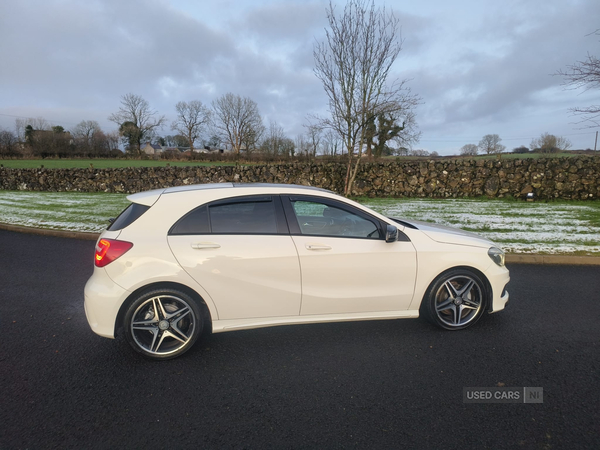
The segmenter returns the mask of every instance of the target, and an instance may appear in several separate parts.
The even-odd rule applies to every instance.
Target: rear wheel
[[[477,322],[485,311],[487,295],[485,284],[479,275],[469,269],[453,269],[439,276],[430,286],[425,295],[421,309],[425,316],[433,323],[445,329],[456,330],[467,328]]]
[[[127,340],[133,349],[151,359],[162,360],[174,358],[182,354],[191,348],[202,331],[202,319],[200,309],[195,300],[185,293],[176,290],[166,289],[160,289],[142,294],[133,301],[126,312],[124,320],[124,327]]]

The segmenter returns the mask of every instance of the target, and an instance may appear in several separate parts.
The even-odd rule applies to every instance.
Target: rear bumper
[[[93,274],[86,284],[84,292],[84,306],[86,317],[91,328],[98,335],[109,338],[114,338],[116,321],[119,309],[130,293],[114,283],[108,276],[104,268],[95,268]]]

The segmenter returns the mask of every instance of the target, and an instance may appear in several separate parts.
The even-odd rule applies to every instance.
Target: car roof
[[[286,189],[292,189],[305,190],[319,192],[324,192],[334,194],[332,191],[320,188],[310,186],[289,184],[263,183],[210,183],[206,184],[200,184],[180,186],[166,188],[146,191],[129,195],[127,199],[132,202],[144,205],[151,206],[156,202],[161,195],[166,194],[172,194],[182,192],[186,192],[198,190],[219,189],[234,188],[237,189],[275,188]]]
[[[286,188],[291,188],[312,190],[332,193],[332,191],[316,187],[303,185],[276,183],[211,183],[209,184],[201,184],[182,186],[171,187],[164,190],[165,194],[184,191],[208,189],[233,188]]]

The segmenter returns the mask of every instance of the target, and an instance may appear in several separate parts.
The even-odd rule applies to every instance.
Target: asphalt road
[[[600,267],[511,265],[511,302],[504,312],[486,317],[470,330],[444,333],[419,320],[382,321],[278,327],[208,336],[183,357],[167,362],[149,362],[131,351],[125,341],[100,338],[90,331],[83,312],[83,287],[92,270],[93,242],[0,231],[0,448],[412,448],[492,448],[557,449],[600,448]],[[463,404],[463,387],[498,387],[543,387],[543,404]]]

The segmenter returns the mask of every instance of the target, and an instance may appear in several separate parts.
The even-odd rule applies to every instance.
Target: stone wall
[[[352,194],[358,196],[383,197],[431,197],[438,198],[487,196],[524,198],[531,191],[540,199],[595,199],[600,197],[600,157],[581,156],[566,158],[478,160],[464,159],[448,160],[444,159],[373,163],[362,162]],[[209,167],[181,167],[102,169],[16,169],[0,168],[0,190],[60,191],[103,192],[130,193],[171,186],[218,182],[257,182],[290,183],[316,186],[342,193],[346,168],[341,164],[321,163],[305,164],[295,164]]]

